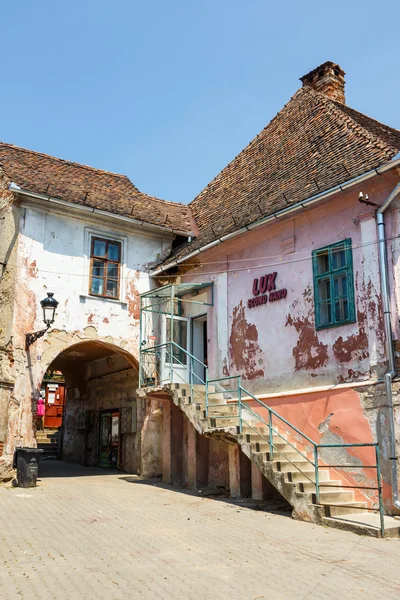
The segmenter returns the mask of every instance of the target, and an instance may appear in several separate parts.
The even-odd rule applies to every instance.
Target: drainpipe
[[[391,472],[392,494],[392,498],[393,506],[400,511],[400,504],[398,490],[397,462],[395,432],[395,423],[392,390],[392,381],[396,374],[396,367],[393,346],[390,309],[390,297],[388,277],[388,268],[384,214],[387,209],[400,193],[400,182],[394,189],[383,204],[377,211],[378,247],[381,282],[382,301],[383,307],[385,336],[386,342],[386,350],[388,362],[388,370],[384,377],[388,409],[389,431],[389,445]]]

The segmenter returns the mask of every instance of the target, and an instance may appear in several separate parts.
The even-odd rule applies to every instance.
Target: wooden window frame
[[[106,299],[119,300],[120,294],[120,278],[121,268],[122,248],[122,244],[119,240],[114,240],[97,236],[91,236],[90,268],[89,289],[89,295]],[[108,294],[97,294],[92,291],[93,270],[94,266],[94,260],[103,262],[105,266],[104,271],[105,274],[102,278],[104,282],[103,290],[107,291],[107,281],[108,277],[107,272],[107,268],[109,264],[118,264],[117,283],[117,294],[112,296]],[[108,244],[118,245],[119,249],[119,260],[117,261],[108,259]],[[106,256],[94,256],[94,245],[96,241],[104,242],[106,245]],[[109,278],[113,280],[116,278]],[[94,276],[95,280],[96,276]]]
[[[326,329],[356,322],[355,300],[352,249],[352,243],[350,237],[339,242],[314,250],[312,254],[313,270],[314,292],[315,316],[315,324],[316,330]],[[348,311],[348,319],[336,320],[335,313],[334,278],[342,274],[346,274],[346,278]],[[329,299],[331,306],[331,323],[321,323],[321,305],[324,301],[319,298],[319,281],[329,278],[330,284],[330,295]],[[343,247],[345,254],[345,265],[334,269],[333,260],[333,254],[339,247]],[[324,253],[328,255],[328,270],[322,274],[318,273],[318,255]]]

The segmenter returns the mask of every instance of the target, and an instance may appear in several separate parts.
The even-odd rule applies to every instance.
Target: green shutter
[[[356,320],[353,269],[352,248],[351,239],[348,238],[334,244],[315,250],[312,254],[313,272],[315,315],[315,325],[317,330],[333,327],[355,322]],[[346,296],[339,297],[336,301],[342,300],[342,310],[347,298],[347,318],[338,318],[336,314],[335,289],[335,281],[342,275],[346,275]],[[330,301],[331,309],[331,317],[328,323],[323,322],[321,311],[321,307],[324,302],[319,296],[319,282],[323,279],[329,279],[330,287],[330,297],[325,303],[327,306]],[[318,256],[323,253],[327,253],[328,257],[328,270],[320,275],[318,272]],[[342,246],[344,250],[345,264],[335,269],[334,266],[334,259],[335,253]]]

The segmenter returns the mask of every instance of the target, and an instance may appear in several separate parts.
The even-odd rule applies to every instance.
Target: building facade
[[[200,231],[196,239],[174,252],[152,275],[176,289],[175,307],[162,304],[156,319],[153,314],[142,339],[142,387],[155,398],[170,393],[197,430],[211,438],[213,425],[221,432],[226,411],[212,410],[210,394],[206,408],[215,421],[200,422],[173,386],[182,388],[203,408],[209,383],[224,395],[221,402],[238,406],[233,377],[241,376],[242,425],[250,435],[238,437],[227,427],[225,439],[233,437],[250,459],[290,502],[301,518],[317,519],[304,504],[315,504],[315,498],[301,500],[286,484],[301,481],[300,492],[310,485],[315,495],[315,476],[310,474],[307,463],[315,467],[315,451],[331,485],[341,490],[318,489],[333,515],[379,505],[379,491],[387,514],[398,513],[398,455],[400,448],[399,384],[397,378],[395,349],[399,346],[399,264],[400,133],[345,106],[344,72],[334,63],[326,63],[302,78],[303,86],[268,126],[189,204]],[[225,476],[240,482],[240,459],[225,452]],[[269,418],[276,423],[273,433],[285,439],[285,453],[273,445]],[[202,294],[208,294],[210,306],[192,304]],[[173,318],[161,316],[174,311],[176,322],[169,335],[164,333]],[[175,360],[171,339],[186,350]],[[279,482],[272,469],[288,471],[290,477]],[[309,476],[302,480],[295,467],[302,463]],[[375,444],[379,444],[380,475],[376,468]],[[205,385],[202,400],[192,384]],[[196,365],[198,360],[205,366],[200,376]],[[193,286],[210,285],[201,293]],[[145,315],[149,296],[143,297]],[[204,323],[200,329],[196,324],[198,317]],[[174,478],[170,465],[166,476]],[[153,351],[154,337],[160,344]],[[271,468],[273,450],[276,464]],[[165,464],[170,462],[168,447]]]
[[[0,434],[3,467],[7,472],[15,446],[35,446],[37,403],[45,374],[49,370],[61,371],[65,379],[66,399],[62,417],[62,458],[83,464],[110,466],[152,474],[152,457],[145,445],[151,443],[151,430],[159,418],[157,406],[135,399],[138,382],[139,294],[150,288],[149,267],[168,254],[175,240],[189,235],[191,229],[188,208],[150,197],[138,191],[126,177],[100,171],[5,144],[0,145],[2,217],[1,256],[3,271],[0,283],[2,309],[1,313]],[[45,332],[40,302],[49,293],[53,294],[58,306],[52,327]],[[36,331],[42,334],[29,345],[26,336]]]
[[[114,467],[194,487],[223,486],[233,495],[269,496],[278,492],[287,499],[298,517],[314,521],[360,510],[394,514],[399,510],[397,457],[400,450],[399,386],[395,353],[399,350],[399,261],[400,133],[346,106],[344,71],[329,61],[301,78],[302,86],[266,128],[187,206],[160,201],[140,193],[127,179],[2,144],[2,213],[6,235],[1,240],[3,274],[0,282],[3,306],[0,434],[5,464],[18,444],[35,444],[32,424],[41,382],[48,368],[63,372],[67,389],[62,431],[62,458],[84,464]],[[40,330],[39,302],[50,291],[59,302],[53,327],[26,348],[25,334]]]

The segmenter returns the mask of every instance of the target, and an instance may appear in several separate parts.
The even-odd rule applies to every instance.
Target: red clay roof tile
[[[161,200],[140,192],[126,176],[108,172],[4,143],[0,143],[0,164],[8,178],[22,188],[37,193],[51,196],[71,203],[83,205],[136,219],[151,224],[190,233],[194,225],[188,205]]]
[[[284,208],[354,178],[391,160],[400,151],[400,132],[384,125],[308,87],[299,90],[276,116],[237,157],[222,170],[189,205],[199,228],[199,235],[194,241],[178,249],[163,265],[182,257],[212,241]]]

